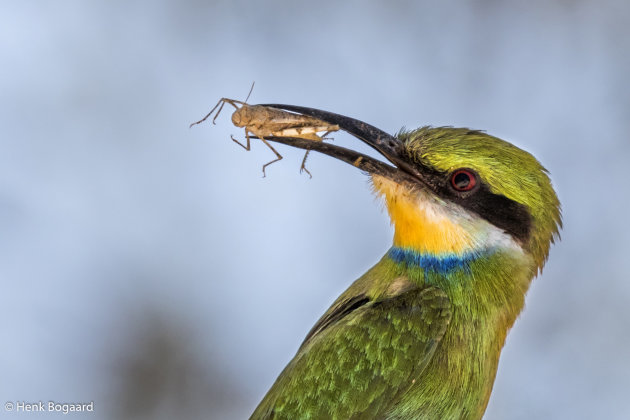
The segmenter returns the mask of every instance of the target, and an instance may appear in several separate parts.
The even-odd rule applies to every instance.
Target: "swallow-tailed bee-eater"
[[[525,296],[533,278],[540,273],[561,227],[560,204],[545,168],[528,152],[483,132],[465,128],[431,127],[400,131],[395,137],[361,121],[317,109],[286,105],[263,105],[316,118],[339,127],[378,151],[384,161],[343,147],[302,138],[272,137],[267,140],[320,152],[353,165],[370,176],[374,192],[383,198],[394,229],[393,244],[381,260],[343,292],[311,329],[298,350],[254,412],[250,419],[441,419],[482,419],[490,396],[506,336],[524,306]]]

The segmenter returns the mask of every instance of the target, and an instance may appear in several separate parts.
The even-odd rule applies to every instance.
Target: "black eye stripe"
[[[517,240],[525,244],[528,240],[531,228],[531,216],[527,207],[502,195],[492,193],[486,184],[480,183],[479,187],[472,195],[464,197],[458,195],[450,199],[463,207],[474,212],[492,224],[510,234]]]
[[[426,186],[440,197],[455,203],[485,219],[490,223],[506,232],[518,241],[526,245],[528,241],[532,226],[532,220],[531,215],[527,207],[502,195],[493,193],[488,185],[478,176],[474,170],[466,168],[457,169],[447,173],[438,171],[430,167],[417,163],[419,171],[423,173],[425,178],[424,182]],[[453,184],[453,177],[460,169],[470,172],[474,177],[476,184],[467,190],[458,190]]]

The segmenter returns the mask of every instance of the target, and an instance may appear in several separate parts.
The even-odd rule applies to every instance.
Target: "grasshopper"
[[[250,150],[250,133],[261,140],[276,155],[275,159],[263,165],[263,176],[266,176],[265,171],[266,167],[284,158],[267,142],[266,137],[293,137],[316,141],[323,141],[329,133],[339,130],[339,126],[335,124],[330,124],[318,119],[262,105],[250,105],[245,102],[222,97],[212,110],[200,120],[190,125],[191,126],[201,123],[207,119],[217,110],[212,120],[213,124],[227,102],[235,108],[231,118],[234,126],[245,128],[246,146],[231,135],[232,140],[248,151]],[[306,171],[312,178],[311,174],[305,166],[309,151],[306,151],[299,172]],[[321,136],[316,133],[325,132]]]

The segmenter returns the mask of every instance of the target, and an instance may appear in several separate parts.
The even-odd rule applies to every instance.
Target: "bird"
[[[393,227],[393,243],[382,259],[347,288],[313,326],[296,353],[251,415],[251,420],[276,419],[462,419],[482,419],[489,400],[506,336],[524,307],[526,293],[533,279],[541,273],[552,244],[559,239],[562,225],[561,206],[547,170],[534,156],[510,143],[481,131],[464,128],[426,126],[392,135],[362,121],[323,110],[291,105],[265,104],[271,107],[310,116],[338,126],[377,151],[382,159],[329,143],[280,136],[267,139],[294,147],[317,151],[355,166],[369,176],[374,193],[383,199]]]

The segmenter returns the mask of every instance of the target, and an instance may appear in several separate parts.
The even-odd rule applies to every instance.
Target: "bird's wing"
[[[400,288],[397,294],[372,300],[365,293],[343,298],[331,307],[310,332],[294,358],[284,370],[250,419],[327,419],[378,418],[384,415],[396,401],[399,395],[412,386],[421,386],[423,370],[431,358],[448,325],[451,316],[449,299],[443,291],[434,287],[421,288],[414,286]]]

